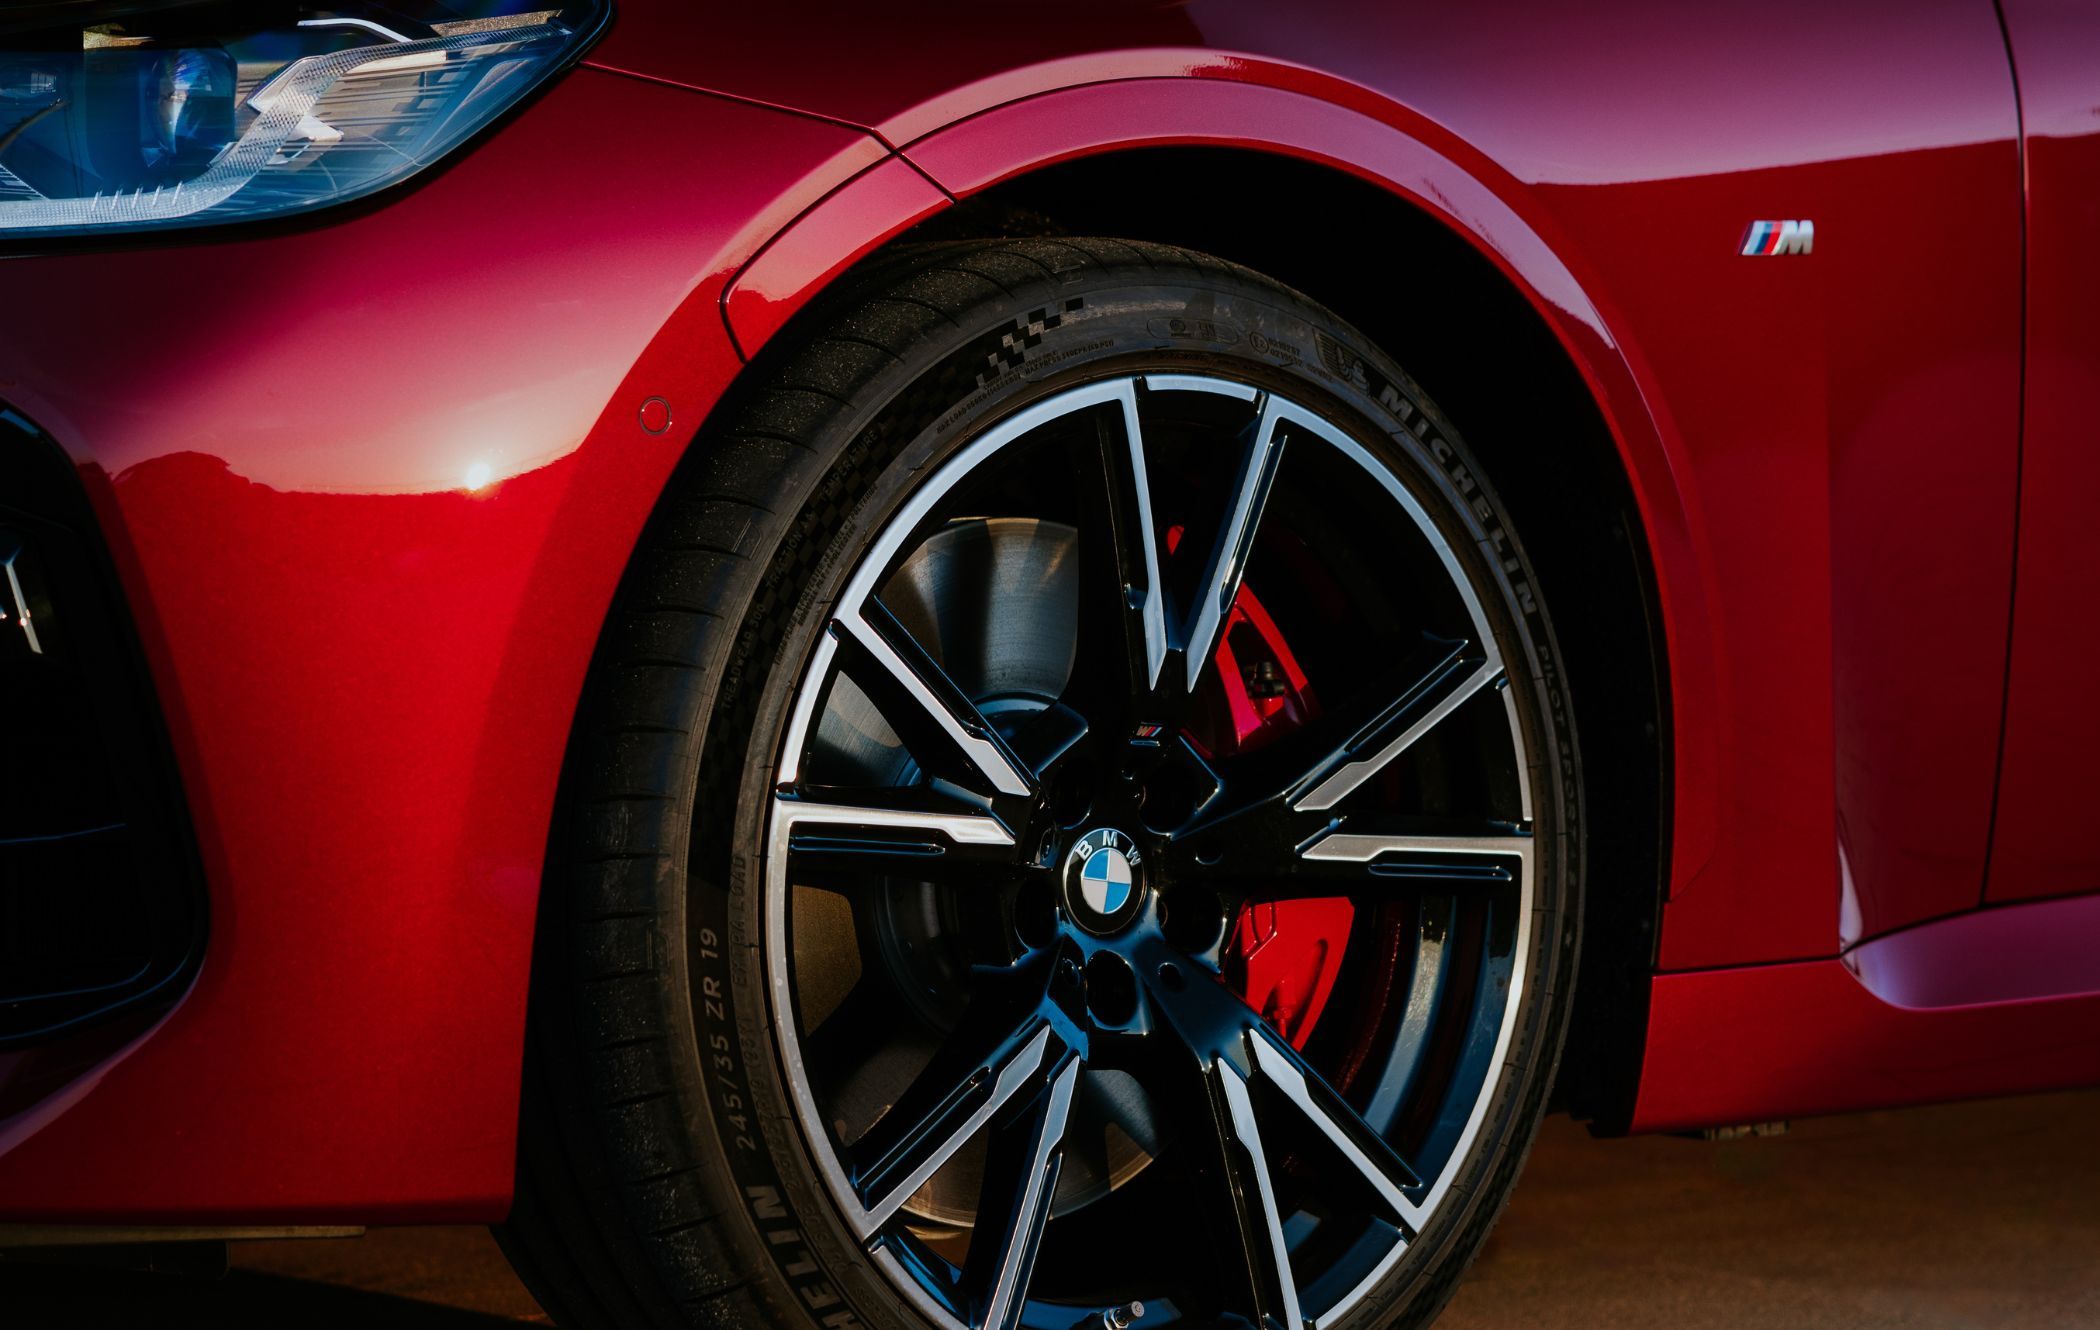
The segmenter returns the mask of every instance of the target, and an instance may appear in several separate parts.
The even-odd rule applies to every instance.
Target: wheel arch
[[[1568,1107],[1610,1130],[1629,1121],[1638,1078],[1668,850],[1668,679],[1650,558],[1641,519],[1608,426],[1575,366],[1524,297],[1465,241],[1407,201],[1351,176],[1280,155],[1183,147],[1140,149],[1078,159],[1015,177],[943,213],[909,235],[1100,234],[1178,244],[1259,270],[1329,306],[1394,356],[1459,427],[1514,517],[1537,569],[1566,661],[1588,783],[1590,884],[1577,1011],[1559,1094]],[[1145,185],[1215,172],[1294,201],[1307,224],[1282,224],[1293,209],[1249,217],[1213,213],[1192,221],[1171,189]],[[1361,277],[1363,242],[1374,235],[1421,260],[1366,282]],[[1351,243],[1335,245],[1318,218],[1349,216]],[[1646,668],[1624,669],[1629,642],[1638,643]],[[1512,373],[1528,381],[1524,394],[1507,391]],[[1567,447],[1529,446],[1551,436]]]
[[[1456,422],[1487,466],[1539,566],[1567,661],[1590,788],[1589,882],[1614,887],[1590,892],[1578,1005],[1560,1098],[1606,1131],[1628,1122],[1639,1077],[1649,986],[1667,883],[1690,876],[1712,838],[1699,799],[1682,808],[1672,792],[1714,769],[1704,696],[1713,688],[1691,508],[1669,463],[1667,424],[1650,411],[1637,369],[1566,264],[1526,221],[1450,158],[1363,115],[1292,94],[1203,80],[1139,80],[1032,97],[923,136],[810,210],[741,272],[724,297],[724,316],[746,355],[764,356],[767,343],[805,318],[822,319],[820,293],[914,240],[1012,235],[1103,234],[1182,245],[1260,270],[1328,305],[1392,353]],[[1288,98],[1287,134],[1248,138],[1248,93],[1268,112]],[[1191,206],[1190,182],[1229,181],[1234,207]],[[1125,117],[1136,109],[1177,102],[1163,125]],[[1324,116],[1349,140],[1314,147]],[[1172,122],[1194,116],[1212,127],[1200,133]],[[1625,668],[1631,642],[1642,665]]]

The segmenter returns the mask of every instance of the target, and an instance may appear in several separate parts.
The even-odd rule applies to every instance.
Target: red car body
[[[2100,1081],[2100,856],[2083,779],[2100,721],[2073,693],[2099,642],[2090,610],[2100,579],[2084,511],[2100,477],[2085,425],[2100,407],[2095,98],[2100,16],[2059,0],[1873,0],[1843,5],[1535,4],[1065,4],[1033,21],[972,6],[800,5],[792,12],[626,0],[585,61],[438,173],[310,223],[71,246],[23,244],[0,267],[0,395],[76,463],[120,578],[167,725],[209,892],[210,940],[190,991],[115,1048],[73,1041],[0,1053],[0,1222],[147,1223],[496,1221],[509,1209],[535,904],[570,721],[607,605],[672,466],[747,362],[824,286],[904,229],[1054,166],[1173,145],[1348,176],[1466,241],[1535,312],[1607,424],[1639,510],[1666,672],[1667,855],[1629,1127],[1666,1129]],[[1162,183],[1189,210],[1244,209],[1281,233],[1352,246],[1372,270],[1407,271],[1373,216],[1304,216],[1224,172]],[[1743,257],[1745,227],[1761,218],[1814,219],[1812,256]]]

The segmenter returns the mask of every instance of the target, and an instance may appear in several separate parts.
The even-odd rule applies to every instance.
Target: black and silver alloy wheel
[[[1157,1325],[1197,1312],[1292,1327],[1333,1323],[1387,1270],[1437,1207],[1484,1111],[1517,1003],[1530,922],[1528,780],[1513,712],[1494,755],[1515,796],[1499,817],[1432,818],[1361,791],[1469,699],[1502,708],[1503,666],[1484,612],[1445,540],[1394,474],[1341,428],[1279,394],[1221,376],[1127,375],[1065,389],[997,423],[931,474],[882,530],[834,606],[789,720],[769,828],[765,941],[781,1060],[830,1191],[874,1259],[931,1318],[960,1326],[1070,1325],[1137,1302]],[[1220,679],[1219,638],[1243,594],[1276,486],[1332,476],[1382,490],[1393,512],[1362,541],[1372,562],[1435,585],[1454,612],[1335,712],[1303,720],[1254,752],[1224,757],[1209,693],[1243,692],[1247,679]],[[1345,898],[1360,912],[1404,898],[1421,902],[1414,959],[1429,990],[1445,982],[1448,918],[1462,897],[1477,904],[1477,1000],[1399,1015],[1349,1099],[1226,984],[1228,928],[1254,901]],[[1087,1238],[1058,1243],[1067,1230],[1169,1224],[1205,1215],[1245,1288],[1211,1306],[1203,1269],[1177,1271],[1157,1238],[1105,1298]],[[1157,520],[1145,439],[1148,416],[1227,478],[1206,548]],[[1436,1045],[1441,1019],[1476,1056],[1442,1069],[1441,1093],[1460,1130],[1395,1147],[1389,1138]],[[947,953],[939,979],[923,955],[892,961],[881,950],[900,891],[918,908],[969,922],[920,940]],[[1283,1176],[1277,1113],[1342,1170],[1331,1188]],[[1098,1157],[1069,1177],[1062,1166],[1083,1125]],[[1036,1279],[1046,1244],[1084,1276]],[[851,992],[840,994],[836,970],[845,951],[866,959]],[[1340,456],[1284,476],[1284,458],[1323,448]],[[1171,1156],[1180,1185],[1141,1179],[1153,1157]],[[1109,1168],[1110,1127],[1143,1159]],[[1071,476],[1066,492],[999,473]],[[1293,570],[1264,559],[1272,601]],[[796,982],[797,960],[821,973],[814,998]],[[796,893],[836,895],[796,919]],[[939,1175],[952,1165],[979,1190],[969,1197]],[[913,1004],[954,1013],[914,1022]],[[988,561],[990,581],[955,564]],[[1317,494],[1291,511],[1320,514]]]
[[[682,1246],[700,1234],[737,1282],[676,1298],[755,1323],[967,1327],[1238,1325],[1311,1330],[1433,1317],[1501,1204],[1539,1115],[1565,1018],[1573,945],[1574,763],[1546,626],[1521,555],[1470,461],[1410,385],[1333,317],[1244,273],[1161,251],[1107,248],[1045,281],[1045,250],[1087,253],[1081,241],[940,249],[840,320],[832,355],[876,344],[851,383],[805,355],[751,408],[752,434],[806,446],[740,526],[751,564],[704,615],[737,631],[713,673],[643,730],[608,726],[622,789],[648,773],[665,791],[598,795],[596,849],[650,860],[647,955],[662,1013],[613,1055],[664,1060],[611,1076],[595,1135],[637,1196],[595,1203],[620,1233],[647,1212],[648,1293],[710,1287]],[[632,1113],[635,1085],[662,1086],[664,1111],[639,1138],[602,1123]],[[638,604],[686,602],[670,560]],[[588,998],[574,1028],[618,1034]],[[721,475],[687,489],[720,506]],[[636,633],[662,661],[663,624]]]

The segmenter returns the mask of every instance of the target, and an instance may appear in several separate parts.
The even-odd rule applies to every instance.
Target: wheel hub
[[[1149,888],[1145,880],[1142,851],[1132,838],[1114,827],[1098,827],[1081,836],[1066,854],[1062,879],[1064,907],[1068,918],[1088,932],[1104,938],[1123,931],[1142,913]]]

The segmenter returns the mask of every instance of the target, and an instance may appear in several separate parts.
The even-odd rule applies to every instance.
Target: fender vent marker
[[[1814,224],[1812,220],[1758,220],[1748,226],[1739,254],[1743,256],[1758,256],[1807,255],[1812,252],[1814,240]]]

